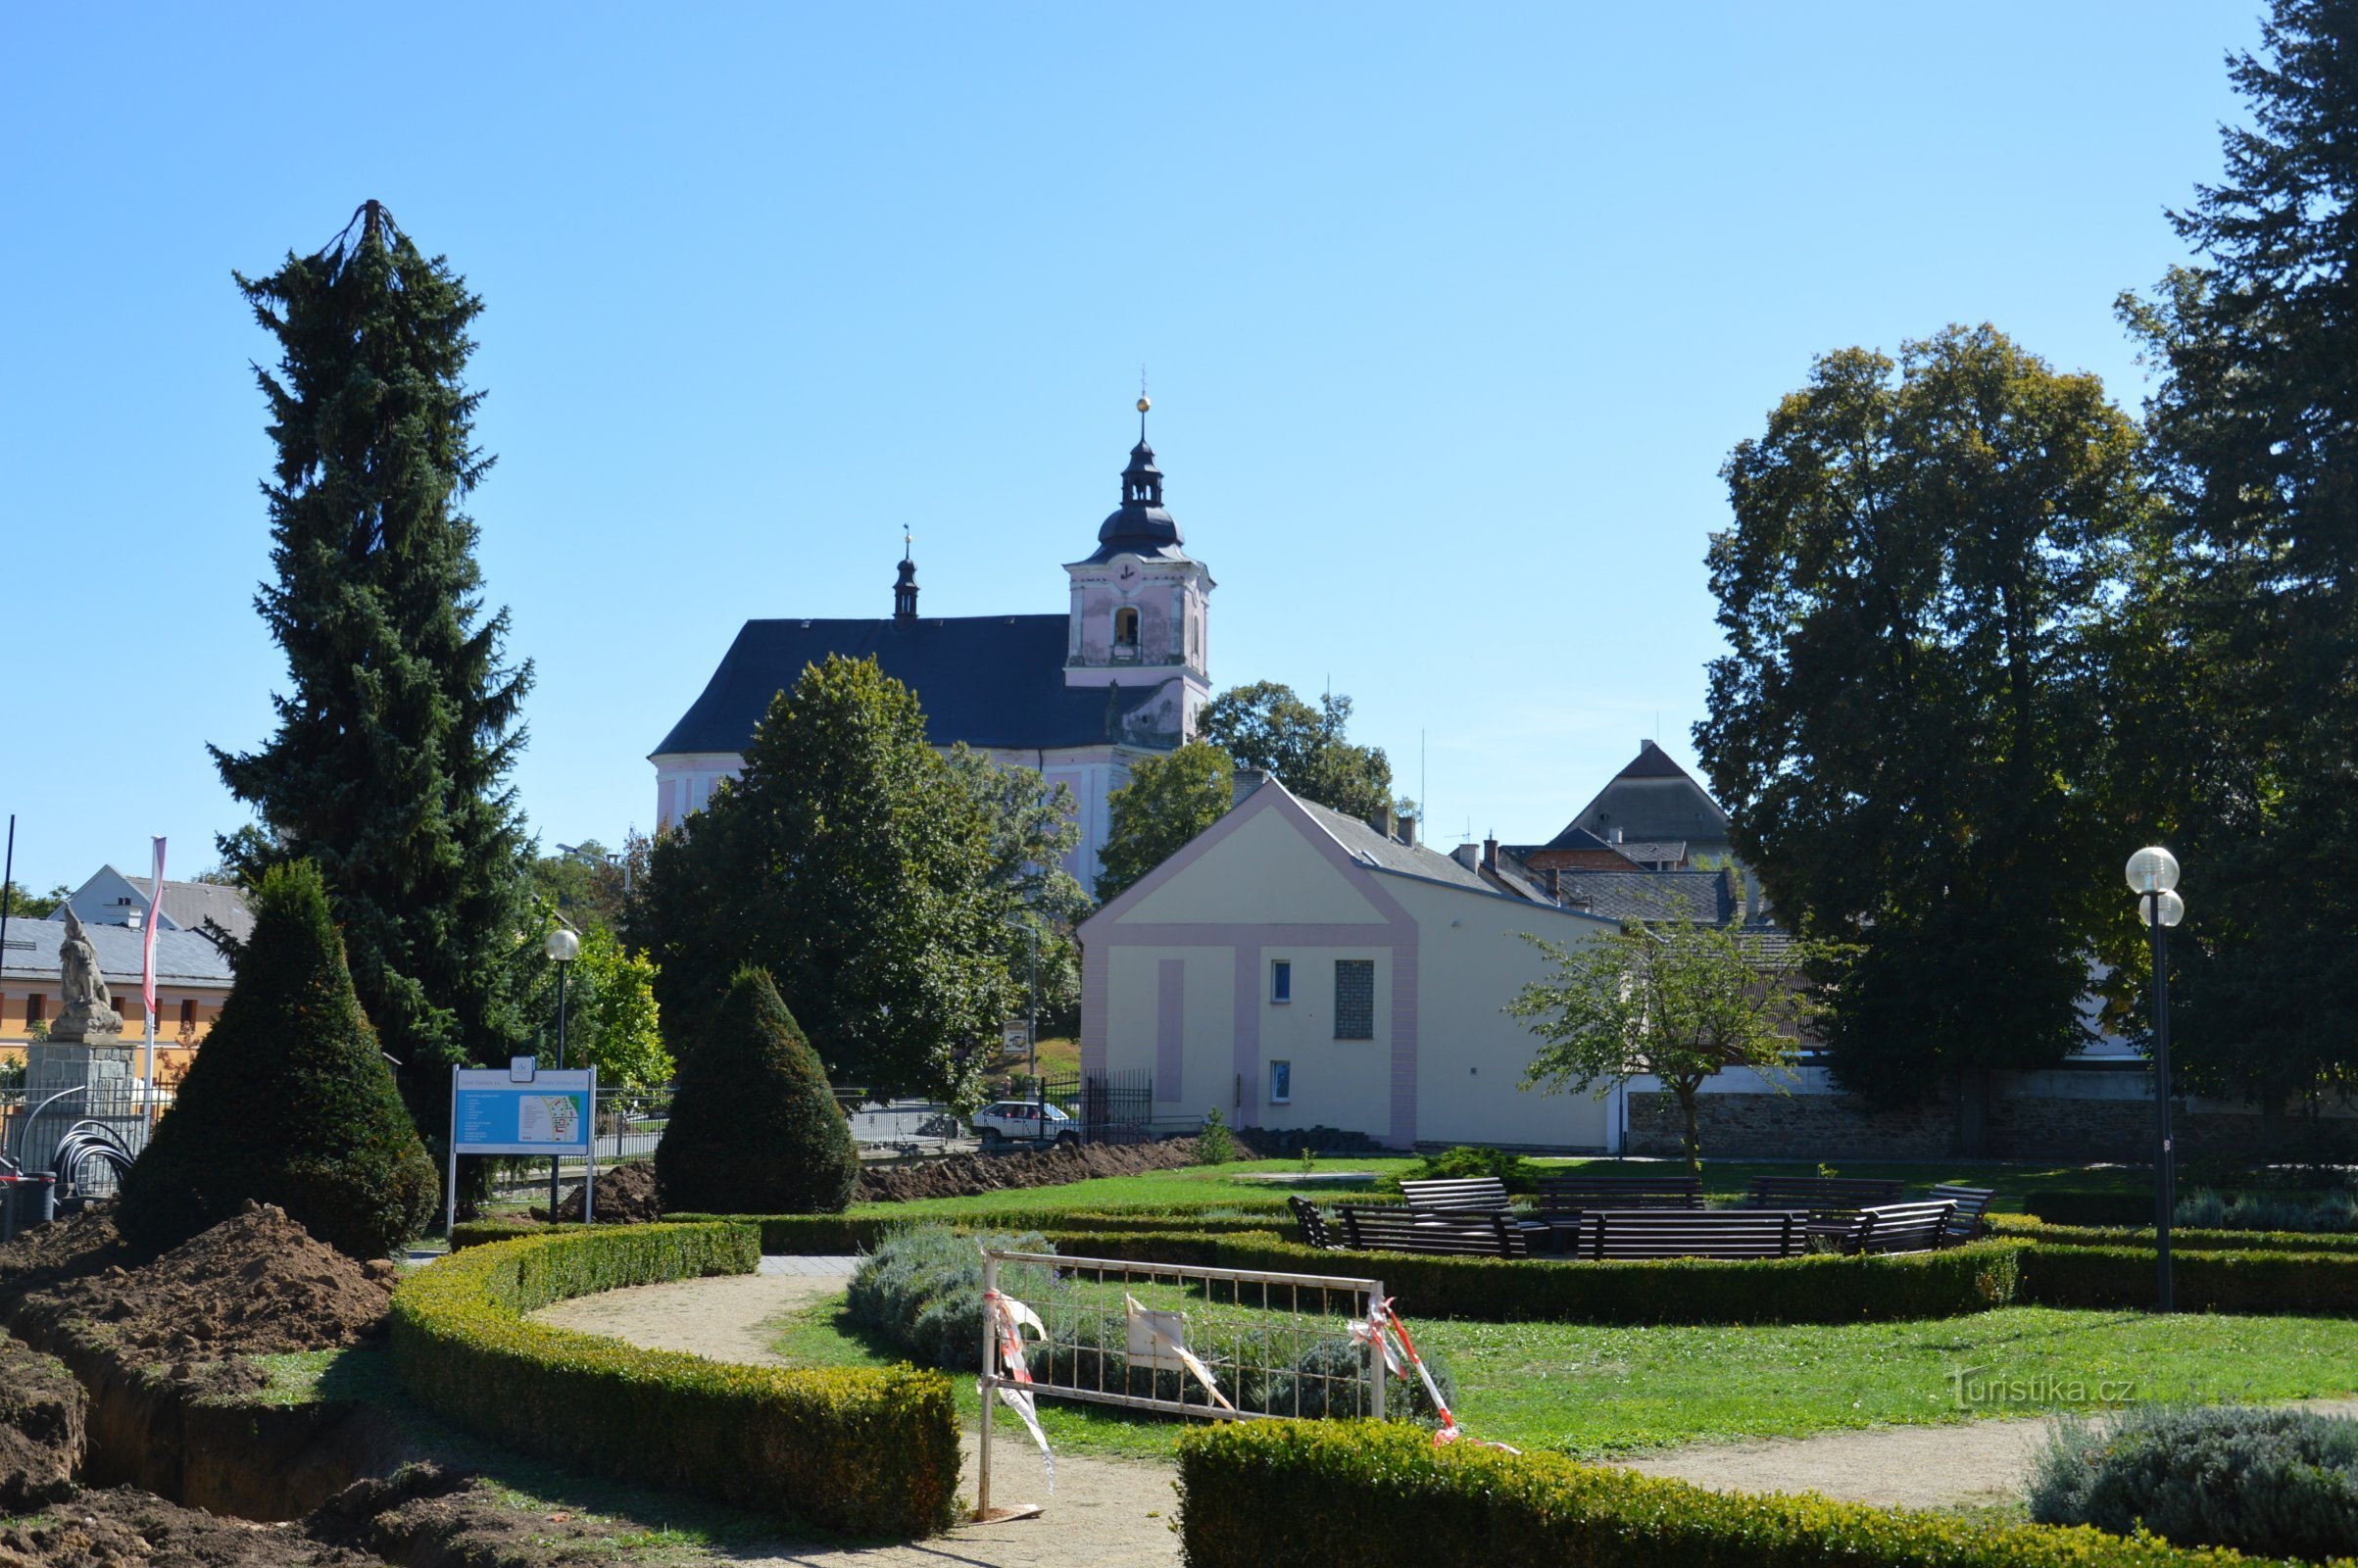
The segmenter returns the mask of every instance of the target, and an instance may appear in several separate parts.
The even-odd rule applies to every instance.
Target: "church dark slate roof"
[[[743,752],[777,692],[794,684],[805,667],[834,654],[856,659],[874,656],[883,673],[912,688],[924,710],[929,740],[938,745],[1052,749],[1106,743],[1121,735],[1121,715],[1148,701],[1159,686],[1069,688],[1064,681],[1069,617],[1059,613],[913,619],[759,619],[746,622],[703,693],[651,755]]]

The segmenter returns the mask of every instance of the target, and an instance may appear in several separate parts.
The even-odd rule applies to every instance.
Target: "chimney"
[[[136,931],[141,929],[143,922],[143,911],[138,906],[134,905],[126,910],[126,924],[132,930]]]
[[[1623,830],[1619,827],[1615,827],[1609,830],[1609,842],[1615,845],[1619,845],[1624,842]]]
[[[1493,836],[1486,836],[1482,848],[1482,868],[1495,873],[1497,868],[1498,840]]]
[[[1369,827],[1388,840],[1394,836],[1394,817],[1390,807],[1386,806],[1369,814],[1364,820]]]
[[[1569,903],[1569,907],[1580,912],[1593,912],[1593,899],[1585,894],[1573,898]]]
[[[1262,769],[1241,767],[1234,770],[1232,776],[1232,808],[1241,805],[1263,784],[1268,781],[1269,775]]]
[[[1396,835],[1402,844],[1412,847],[1418,843],[1418,817],[1411,815],[1396,817]]]
[[[1550,899],[1560,904],[1562,900],[1561,869],[1555,866],[1550,866],[1546,869],[1546,891]]]
[[[1469,871],[1478,871],[1480,867],[1480,851],[1478,846],[1468,843],[1457,846],[1451,853],[1451,858]]]

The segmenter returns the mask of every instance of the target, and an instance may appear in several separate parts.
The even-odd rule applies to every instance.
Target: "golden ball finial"
[[[1136,405],[1137,409],[1142,415],[1150,411],[1152,406],[1151,401],[1147,396],[1142,395]]]

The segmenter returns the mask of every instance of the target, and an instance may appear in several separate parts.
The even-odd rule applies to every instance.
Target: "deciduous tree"
[[[1700,1174],[1699,1090],[1707,1078],[1729,1067],[1755,1067],[1776,1085],[1775,1071],[1793,1062],[1799,1029],[1817,1007],[1789,950],[1770,948],[1762,936],[1682,922],[1631,927],[1572,946],[1526,934],[1550,963],[1549,977],[1527,984],[1505,1007],[1545,1042],[1523,1076],[1523,1089],[1589,1094],[1601,1085],[1651,1075],[1680,1113],[1689,1174]]]
[[[1132,766],[1129,783],[1108,795],[1109,829],[1099,855],[1103,868],[1096,885],[1100,902],[1110,902],[1226,813],[1233,800],[1233,763],[1226,753],[1204,742],[1194,740],[1161,757],[1145,759]]]
[[[1962,1090],[1966,1145],[1979,1141],[1992,1069],[2051,1064],[2089,1037],[2081,1007],[2100,931],[2118,928],[2123,825],[2114,791],[2108,616],[2151,514],[2138,432],[2091,375],[2059,373],[1987,325],[1905,345],[1899,364],[1860,348],[1830,354],[1724,466],[1735,525],[1712,540],[1709,566],[1730,652],[1710,665],[1710,714],[1695,735],[1741,857],[1757,869],[1780,916],[1806,934],[1844,946],[1824,1029],[1844,1086],[1889,1102],[1953,1083]]]
[[[1314,708],[1283,683],[1264,681],[1234,687],[1205,705],[1199,718],[1202,739],[1225,752],[1236,766],[1264,769],[1277,775],[1294,794],[1362,820],[1394,808],[1392,769],[1383,749],[1352,744],[1346,734],[1352,705],[1349,696],[1327,693]]]

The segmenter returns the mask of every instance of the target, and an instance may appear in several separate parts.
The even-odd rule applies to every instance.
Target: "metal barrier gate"
[[[987,1248],[983,1249],[984,1312],[977,1518],[991,1518],[993,1404],[1010,1404],[1048,1455],[1029,1398],[1042,1396],[1207,1419],[1385,1417],[1384,1356],[1365,1332],[1384,1306],[1381,1281],[1060,1255]]]

